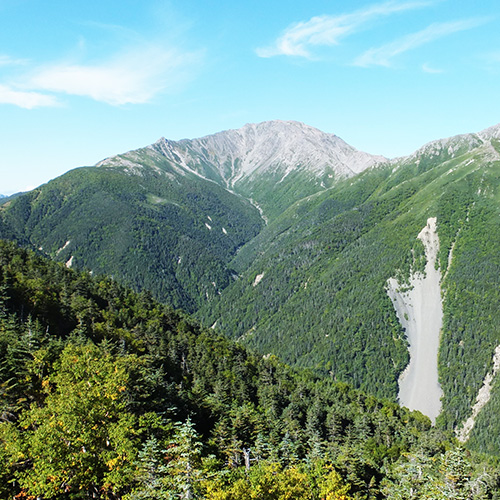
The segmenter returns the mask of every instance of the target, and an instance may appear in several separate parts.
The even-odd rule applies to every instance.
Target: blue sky
[[[0,193],[7,194],[35,187],[73,168],[93,164],[106,157],[150,144],[162,136],[172,139],[192,138],[271,119],[296,120],[335,134],[360,150],[392,157],[409,154],[428,141],[467,132],[475,132],[500,122],[500,7],[494,0],[407,0],[371,1],[350,0],[294,2],[278,0],[218,1],[94,0],[0,0]]]

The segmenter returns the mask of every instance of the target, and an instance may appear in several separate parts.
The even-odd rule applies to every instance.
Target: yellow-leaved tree
[[[125,485],[129,484],[137,448],[137,429],[135,416],[127,411],[126,393],[129,376],[129,367],[133,365],[135,358],[131,356],[116,357],[102,348],[90,343],[83,345],[69,344],[63,351],[53,373],[44,379],[42,383],[46,396],[42,403],[35,403],[21,416],[18,440],[22,441],[24,464],[17,476],[20,484],[28,494],[50,498],[66,493],[85,491],[100,498],[114,497]]]

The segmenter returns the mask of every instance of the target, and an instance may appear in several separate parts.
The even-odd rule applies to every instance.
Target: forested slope
[[[166,161],[164,165],[144,165],[136,171],[119,166],[113,169],[83,168],[74,170],[0,207],[0,237],[12,239],[42,251],[53,258],[75,267],[113,276],[137,290],[147,289],[164,302],[188,311],[196,310],[201,303],[213,299],[232,279],[227,264],[240,246],[257,234],[263,224],[259,211],[247,201],[231,193],[214,183],[194,175],[174,175]]]
[[[198,317],[264,353],[278,353],[289,363],[313,368],[376,394],[396,398],[397,377],[408,361],[405,337],[386,292],[387,278],[397,277],[404,282],[411,270],[424,270],[423,248],[417,236],[429,217],[437,217],[440,244],[439,263],[442,273],[444,320],[439,362],[440,378],[445,395],[440,423],[451,429],[460,425],[468,416],[484,377],[491,368],[494,349],[500,342],[500,314],[498,309],[500,284],[498,241],[500,233],[499,177],[500,165],[496,142],[486,143],[468,138],[445,144],[441,149],[425,148],[412,157],[368,171],[329,190],[298,202],[265,229],[239,252],[232,264],[241,277],[227,289],[217,302],[202,308]],[[493,411],[493,403],[483,413],[484,425],[479,419],[471,441],[481,449],[499,452],[500,425],[489,413]],[[486,444],[492,432],[495,440]]]
[[[430,143],[410,156],[371,167],[377,159],[361,153],[360,174],[348,179],[329,170],[328,163],[346,148],[333,148],[327,162],[315,163],[323,155],[318,142],[305,141],[299,149],[302,164],[296,164],[295,139],[311,129],[295,123],[303,132],[290,136],[288,125],[280,122],[277,136],[263,134],[256,151],[252,126],[246,129],[253,141],[233,142],[242,132],[222,133],[197,141],[159,141],[156,145],[105,160],[99,167],[78,169],[0,206],[0,236],[35,249],[74,268],[112,276],[116,281],[150,293],[163,302],[194,314],[206,326],[214,326],[214,334],[224,334],[264,355],[276,354],[288,364],[312,370],[315,375],[349,383],[369,393],[397,401],[398,377],[408,362],[407,340],[386,292],[387,279],[395,277],[403,284],[412,271],[424,270],[424,249],[417,236],[429,217],[437,218],[444,318],[439,359],[439,377],[444,392],[443,411],[437,424],[448,430],[457,429],[467,418],[486,374],[491,371],[493,351],[500,343],[500,280],[499,225],[500,127]],[[491,400],[481,412],[471,435],[470,447],[500,454],[500,423],[495,415],[500,396],[495,383]],[[267,182],[264,208],[280,192],[278,207],[268,217],[240,194],[250,197]],[[240,196],[229,190],[239,182]],[[311,181],[306,185],[300,175],[307,173]]]
[[[152,145],[105,159],[93,167],[76,169],[28,193],[20,194],[17,199],[2,200],[0,207],[0,237],[17,241],[76,268],[110,275],[137,290],[149,290],[158,300],[191,312],[217,297],[233,280],[234,273],[228,264],[238,250],[260,232],[265,223],[299,199],[327,188],[337,181],[380,162],[383,158],[358,151],[337,137],[297,122],[270,121],[191,140],[173,141],[161,139]]]
[[[0,495],[4,498],[116,498],[130,499],[187,498],[242,499],[399,498],[410,490],[437,498],[494,498],[500,483],[496,466],[455,446],[448,435],[430,427],[429,419],[340,384],[287,368],[274,357],[261,357],[200,327],[189,318],[153,301],[147,293],[137,294],[123,288],[109,278],[95,278],[65,268],[5,242],[0,242],[0,403]]]

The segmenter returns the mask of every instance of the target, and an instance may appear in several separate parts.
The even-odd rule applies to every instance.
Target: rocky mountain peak
[[[278,173],[284,177],[295,170],[307,171],[318,177],[328,171],[339,177],[348,177],[376,164],[385,161],[384,157],[371,155],[357,150],[335,135],[326,133],[300,122],[275,120],[254,124],[247,124],[239,129],[225,131],[192,140],[171,141],[163,138],[158,141],[152,147],[159,151],[171,161],[185,166],[201,174],[213,177],[206,172],[207,168],[215,169],[227,185],[232,187],[243,179],[252,178],[271,172]]]
[[[485,140],[498,139],[500,139],[500,124],[496,124],[479,132],[478,136]]]

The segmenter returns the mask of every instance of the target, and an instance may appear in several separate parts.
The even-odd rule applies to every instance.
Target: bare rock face
[[[299,122],[277,120],[255,124],[248,124],[239,129],[225,131],[192,140],[173,141],[162,138],[148,148],[154,153],[158,153],[175,165],[208,178],[221,181],[228,187],[234,187],[242,180],[272,172],[279,171],[283,178],[296,169],[309,172],[319,177],[327,171],[338,177],[350,177],[378,163],[386,161],[385,157],[373,155],[356,150],[334,134],[329,134]],[[102,161],[98,166],[126,165],[123,158],[120,162],[114,157]]]
[[[333,169],[338,176],[347,177],[355,174],[386,159],[358,151],[333,134],[328,134],[299,122],[287,121],[272,121],[256,124],[248,124],[240,129],[222,132],[198,139],[175,142],[161,139],[155,145],[169,160],[180,162],[201,173],[208,164],[217,170],[228,186],[233,186],[243,179],[277,169],[285,176],[295,169],[307,170],[318,175],[322,175],[327,167]]]
[[[488,141],[492,139],[500,139],[500,123],[495,125],[487,128],[479,132],[478,136],[483,140]]]

